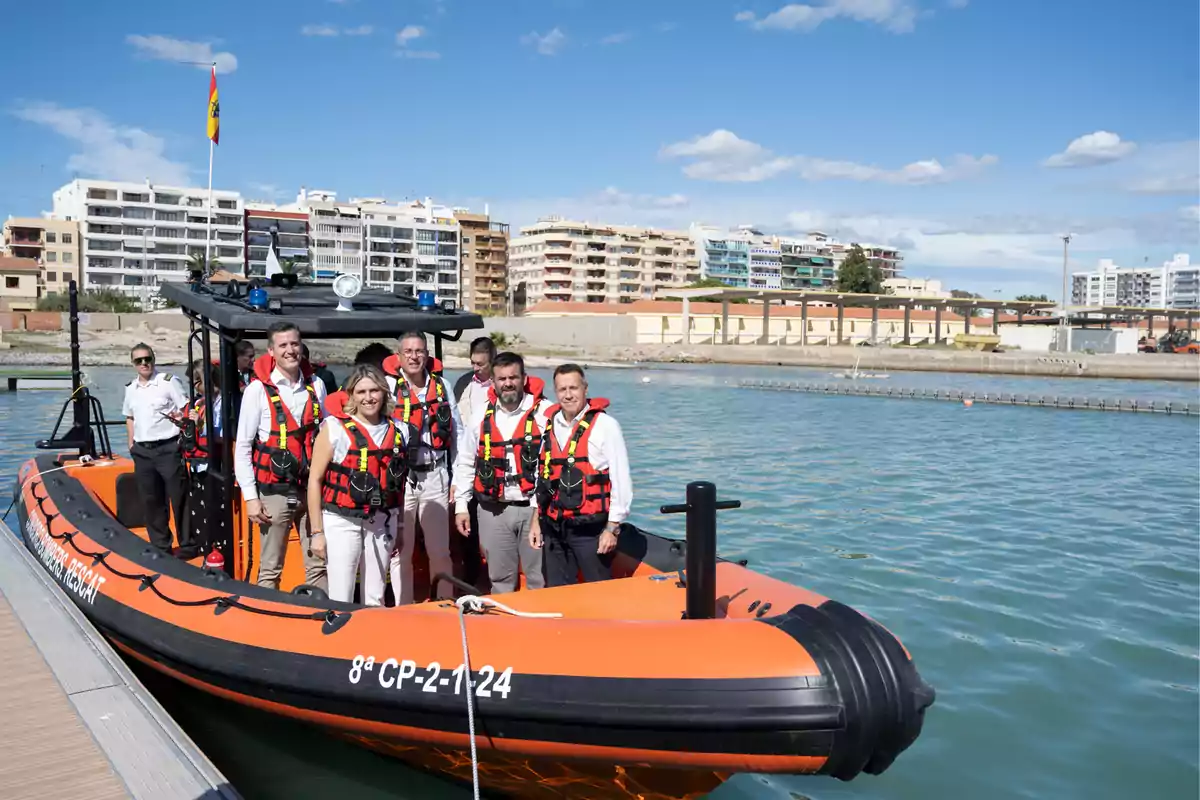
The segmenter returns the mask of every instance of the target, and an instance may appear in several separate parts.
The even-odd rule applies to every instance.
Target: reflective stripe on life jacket
[[[263,385],[272,420],[267,441],[255,440],[253,456],[255,480],[259,487],[266,487],[267,493],[287,491],[299,487],[307,476],[313,444],[322,414],[314,386],[311,370],[302,364],[302,379],[308,395],[300,422],[296,421],[272,380],[271,373],[274,368],[274,359],[267,353],[255,361],[255,376]]]
[[[489,389],[489,403],[480,424],[480,434],[475,463],[475,477],[473,491],[476,496],[504,500],[506,486],[516,484],[524,496],[535,490],[542,436],[542,432],[537,423],[537,410],[543,399],[544,381],[527,375],[524,390],[526,395],[532,396],[532,405],[518,422],[511,439],[504,440],[494,417],[498,400],[494,386]],[[511,450],[518,472],[511,473],[508,455]]]
[[[430,447],[436,451],[445,451],[449,449],[453,431],[451,400],[447,395],[444,384],[440,377],[442,366],[437,358],[428,358],[426,394],[425,400],[420,400],[416,389],[409,384],[400,366],[400,357],[393,355],[384,360],[384,371],[396,380],[394,419],[411,426],[409,449],[414,452],[421,446],[422,432],[427,421],[430,434]],[[432,389],[433,397],[428,396]]]
[[[343,428],[351,440],[351,446],[341,464],[331,464],[323,478],[322,501],[326,507],[336,508],[338,513],[368,519],[372,518],[375,513],[403,507],[407,466],[405,446],[398,426],[390,421],[381,444],[376,444],[354,419],[338,415]]]
[[[611,480],[607,470],[597,470],[591,463],[588,456],[588,445],[595,418],[610,406],[608,399],[590,398],[582,417],[575,422],[566,447],[560,447],[553,431],[553,417],[562,410],[557,404],[547,411],[548,422],[541,450],[541,473],[538,488],[538,504],[542,514],[553,520],[568,519],[589,520],[607,517],[611,494]]]

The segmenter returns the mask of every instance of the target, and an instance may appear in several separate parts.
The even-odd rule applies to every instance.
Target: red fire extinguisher
[[[224,570],[225,562],[223,555],[215,547],[206,557],[204,563],[204,567],[216,570]]]

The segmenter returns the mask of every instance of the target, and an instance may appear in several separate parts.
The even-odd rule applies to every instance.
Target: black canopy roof
[[[248,285],[240,282],[224,284],[197,284],[181,282],[168,282],[160,285],[160,296],[177,303],[190,316],[205,318],[231,334],[253,338],[255,334],[263,335],[270,326],[281,321],[295,323],[303,336],[317,338],[366,338],[393,337],[410,330],[438,333],[449,333],[485,327],[482,318],[474,313],[437,307],[428,310],[419,309],[416,299],[367,288],[351,300],[353,311],[337,311],[339,299],[328,284],[300,284],[292,288],[264,285],[271,301],[279,301],[280,309],[273,311],[252,308],[247,301]]]

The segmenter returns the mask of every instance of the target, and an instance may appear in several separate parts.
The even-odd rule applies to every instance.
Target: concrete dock
[[[240,800],[240,796],[170,717],[7,526],[0,521],[0,710],[0,796],[8,800],[120,800]]]

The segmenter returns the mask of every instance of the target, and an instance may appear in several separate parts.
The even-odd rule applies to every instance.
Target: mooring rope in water
[[[1042,396],[1001,392],[984,392],[937,389],[918,389],[890,386],[886,387],[770,381],[747,379],[738,383],[743,388],[814,394],[933,400],[1048,408],[1064,410],[1082,410],[1148,413],[1187,416],[1200,416],[1200,403],[1188,403],[1120,398],[1102,398]]]
[[[459,619],[463,653],[463,662],[466,673],[466,695],[472,771],[473,793],[474,800],[480,800],[480,787],[478,773],[478,762],[475,731],[473,681],[471,674],[471,669],[465,620],[467,612],[483,614],[490,607],[518,617],[535,618],[561,618],[562,614],[558,612],[522,612],[490,598],[473,595],[464,595],[455,601],[459,611]]]

